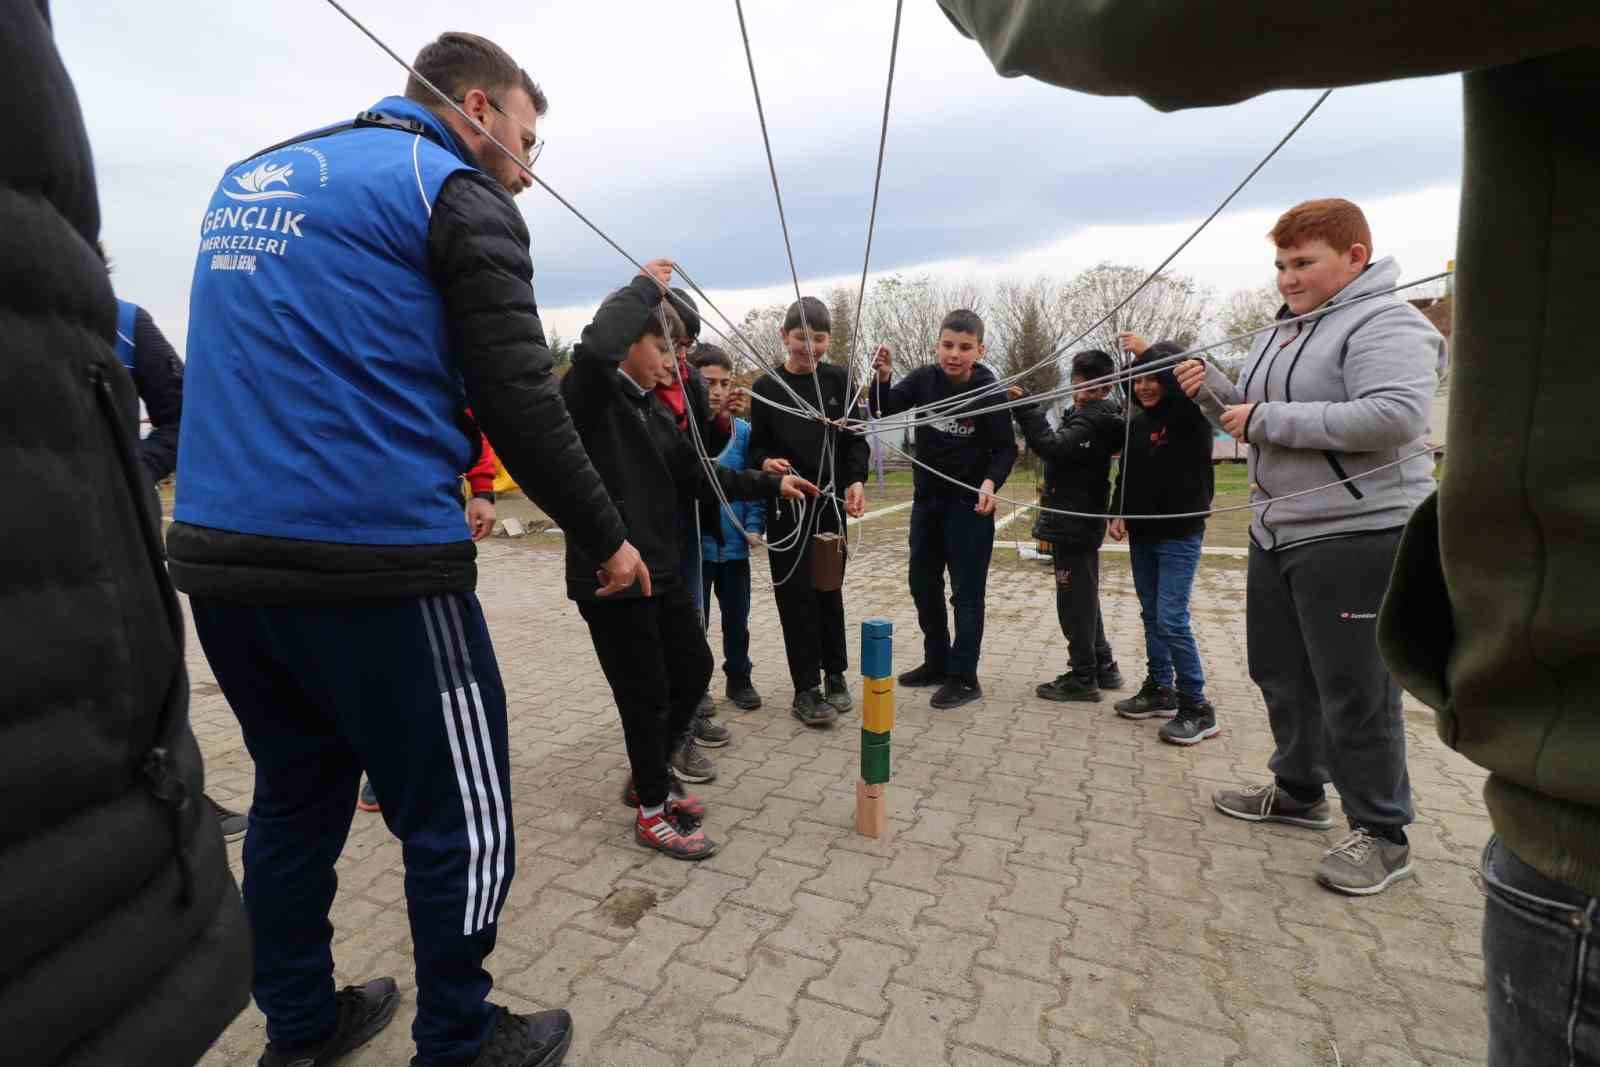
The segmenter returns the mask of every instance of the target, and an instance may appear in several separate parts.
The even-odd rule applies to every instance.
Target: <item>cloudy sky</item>
[[[932,0],[906,0],[873,265],[874,272],[929,273],[989,280],[1049,273],[1065,276],[1104,260],[1152,267],[1305,111],[1315,93],[1280,92],[1230,108],[1159,114],[1136,101],[1099,98],[995,74],[978,48],[955,33]],[[458,0],[445,18],[439,5],[402,0],[345,0],[383,40],[407,57],[442,29],[467,29],[497,39],[525,65],[551,98],[538,172],[640,260],[666,255],[682,262],[731,315],[793,295],[732,3],[539,0],[522,4]],[[404,72],[322,0],[212,0],[208,4],[54,5],[58,44],[77,87],[96,156],[106,243],[117,264],[118,293],[145,306],[182,351],[200,217],[224,166],[298,132],[347,118],[403,86]],[[1269,279],[1271,250],[1261,238],[1281,208],[1310,196],[1343,195],[1360,201],[1372,216],[1379,253],[1397,255],[1408,278],[1441,270],[1454,247],[1461,136],[1459,80],[1450,77],[1339,90],[1241,198],[1174,266],[1225,292]],[[855,279],[860,271],[893,17],[891,0],[749,0],[745,6],[803,285],[812,290]],[[532,231],[537,293],[548,324],[574,337],[606,290],[625,281],[633,269],[537,187],[520,198]]]

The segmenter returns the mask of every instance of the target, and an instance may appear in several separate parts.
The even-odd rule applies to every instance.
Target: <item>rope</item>
[[[1306,112],[1205,218],[1143,281],[1092,325],[1026,370],[1001,379],[986,389],[987,394],[1007,388],[1045,363],[1059,361],[1065,354],[1102,325],[1112,320],[1159,276],[1220,214],[1313,116],[1330,96],[1333,90],[1325,90]]]

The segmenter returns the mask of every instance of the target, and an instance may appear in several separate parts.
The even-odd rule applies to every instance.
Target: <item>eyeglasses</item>
[[[544,139],[539,137],[532,128],[523,125],[507,113],[495,99],[485,94],[485,98],[494,110],[511,121],[523,135],[523,161],[530,167],[537,161],[546,143]],[[465,97],[455,98],[456,104],[465,104]]]

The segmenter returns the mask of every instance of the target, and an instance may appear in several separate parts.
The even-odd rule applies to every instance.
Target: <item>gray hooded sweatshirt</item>
[[[1246,428],[1252,501],[1274,501],[1255,512],[1250,533],[1257,547],[1276,550],[1327,538],[1400,528],[1434,489],[1432,457],[1425,451],[1430,405],[1446,367],[1446,341],[1418,310],[1396,294],[1367,299],[1310,321],[1281,327],[1259,336],[1235,386],[1217,367],[1207,365],[1206,386],[1195,399],[1210,420],[1219,425],[1223,405],[1255,403]],[[1397,285],[1401,281],[1398,263],[1388,256],[1375,262],[1327,303],[1336,306]],[[1346,478],[1357,480],[1287,500],[1282,497]],[[1364,477],[1356,476],[1421,452],[1415,459]],[[1285,307],[1278,318],[1292,318]]]

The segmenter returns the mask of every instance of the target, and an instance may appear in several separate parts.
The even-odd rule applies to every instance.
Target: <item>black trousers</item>
[[[693,602],[682,584],[674,582],[651,597],[577,602],[579,611],[589,627],[598,659],[617,703],[634,782],[642,806],[653,807],[665,803],[668,790],[668,761],[674,744],[689,728],[696,707],[710,680],[714,662]]]
[[[1349,824],[1379,830],[1399,829],[1413,821],[1400,690],[1380,657],[1376,635],[1377,618],[1399,544],[1400,530],[1331,539],[1273,552],[1250,548],[1247,593],[1247,645],[1250,676],[1263,692],[1276,749],[1268,765],[1284,788],[1303,795],[1317,792],[1330,780],[1338,790]]]
[[[832,592],[819,592],[813,588],[811,570],[812,539],[809,530],[838,531],[839,524],[829,504],[810,508],[807,534],[789,551],[768,553],[788,665],[796,693],[820,686],[823,673],[844,673],[848,668],[842,588]],[[768,515],[768,540],[778,540],[793,531],[792,503],[785,501]]]
[[[1099,548],[1065,549],[1058,545],[1054,552],[1057,612],[1062,633],[1068,643],[1070,673],[1082,681],[1094,681],[1100,669],[1112,666],[1116,660],[1106,635],[1098,596]]]
[[[993,548],[995,523],[993,515],[977,515],[970,506],[951,501],[928,507],[913,507],[909,532],[908,582],[924,637],[924,663],[943,673],[976,683],[985,621],[986,586]],[[955,636],[953,644],[945,604],[945,571],[949,572]]]

